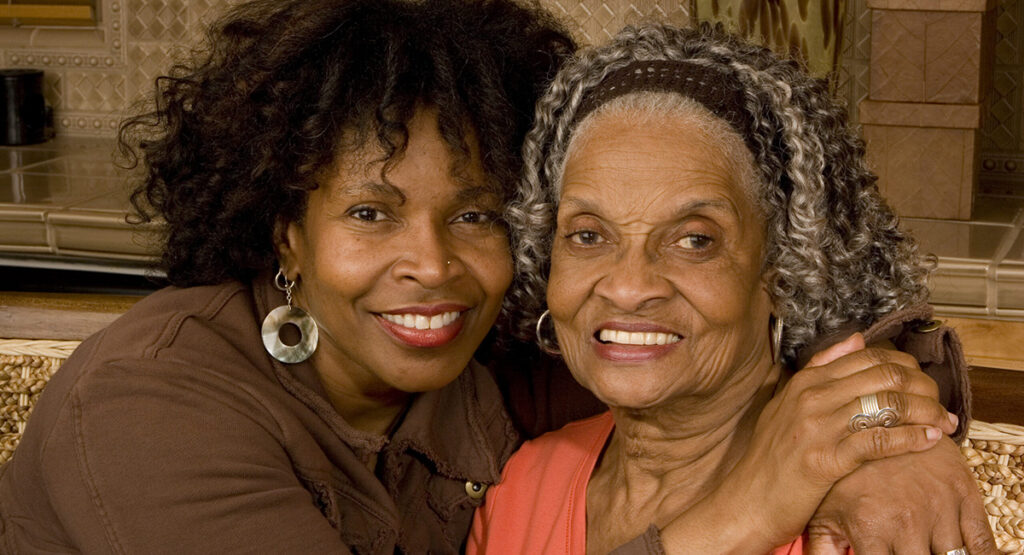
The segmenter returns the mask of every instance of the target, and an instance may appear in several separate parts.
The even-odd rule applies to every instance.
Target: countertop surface
[[[109,140],[81,139],[63,139],[30,146],[0,148],[0,265],[54,267],[79,266],[121,272],[142,268],[152,259],[156,250],[152,225],[141,227],[126,223],[131,172],[116,167],[114,160],[114,143]]]

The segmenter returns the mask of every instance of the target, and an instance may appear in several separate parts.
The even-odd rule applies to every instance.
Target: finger
[[[923,451],[934,446],[942,436],[942,430],[930,426],[908,425],[891,428],[874,427],[850,435],[839,442],[835,450],[836,462],[839,466],[839,477],[844,476],[866,461],[879,459],[906,453]]]
[[[948,435],[955,432],[957,425],[957,417],[946,410],[944,406],[930,397],[891,391],[883,391],[876,394],[878,405],[881,409],[891,408],[896,419],[888,427],[911,424],[924,425],[938,428]],[[859,396],[858,397],[837,409],[829,420],[830,429],[839,430],[847,430],[850,423],[854,416],[864,413]]]
[[[816,367],[808,367],[796,373],[796,377],[805,372],[812,371],[834,379],[840,379],[874,367],[900,367],[920,373],[920,368],[916,359],[904,352],[885,349],[878,349],[866,348],[843,355],[824,365]]]
[[[885,363],[839,378],[826,381],[813,386],[813,394],[825,403],[847,402],[860,396],[886,391],[899,392],[937,399],[937,385],[930,377],[918,370],[904,366]],[[800,375],[799,371],[793,379]]]
[[[815,367],[824,365],[830,363],[843,356],[865,348],[864,338],[862,334],[858,332],[820,352],[814,354],[808,362],[805,367]]]
[[[971,555],[995,555],[1000,553],[996,545],[992,530],[990,526],[988,516],[983,506],[983,502],[980,494],[975,487],[961,502],[960,513],[960,532],[965,546]]]

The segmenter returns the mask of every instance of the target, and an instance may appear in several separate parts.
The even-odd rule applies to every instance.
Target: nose
[[[624,251],[597,282],[594,287],[595,294],[604,299],[614,307],[624,312],[637,312],[673,295],[673,288],[670,282],[661,275],[659,259],[656,253],[651,253],[639,246]]]
[[[400,280],[416,282],[425,288],[431,289],[439,287],[464,272],[465,268],[452,245],[452,238],[445,227],[426,222],[410,226],[407,232],[396,237],[397,242],[401,245],[402,255],[392,267],[393,274]]]

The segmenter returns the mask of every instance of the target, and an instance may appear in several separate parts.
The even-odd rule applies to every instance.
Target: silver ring
[[[879,408],[877,396],[874,392],[867,395],[863,395],[859,397],[861,408],[861,412],[851,417],[848,423],[848,430],[853,433],[874,427],[891,427],[896,425],[899,420],[899,414],[895,409],[888,407]]]
[[[965,545],[960,547],[952,550],[946,551],[944,555],[970,555]]]

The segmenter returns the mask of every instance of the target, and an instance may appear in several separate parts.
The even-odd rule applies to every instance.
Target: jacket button
[[[481,499],[485,495],[488,485],[478,482],[467,481],[465,485],[465,489],[468,496],[473,499]]]
[[[939,329],[943,324],[943,320],[930,320],[923,323],[914,328],[914,331],[918,333],[930,333],[935,331]]]

